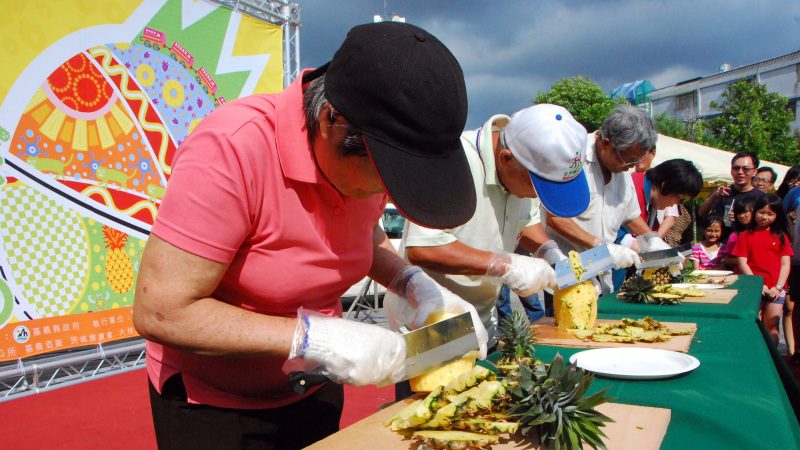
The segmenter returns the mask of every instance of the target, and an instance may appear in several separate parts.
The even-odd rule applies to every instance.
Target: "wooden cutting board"
[[[732,275],[718,276],[707,276],[707,278],[715,283],[722,284],[725,286],[729,286],[738,280],[738,274],[730,274]]]
[[[682,302],[689,303],[697,303],[720,304],[727,304],[732,301],[733,297],[737,295],[738,290],[734,289],[726,289],[704,289],[705,296],[701,297],[686,297],[682,299]]]
[[[573,334],[556,326],[552,317],[546,317],[537,321],[533,326],[536,335],[537,343],[541,344],[566,347],[589,348],[634,347],[654,348],[688,353],[695,332],[690,335],[673,336],[669,341],[652,343],[642,342],[626,343],[585,341],[578,338]],[[696,323],[660,322],[668,328],[697,328]],[[614,322],[618,322],[618,320],[597,319],[597,324]]]
[[[605,441],[609,449],[634,450],[659,449],[667,430],[671,415],[671,410],[667,409],[615,403],[600,404],[596,409],[616,421],[606,425],[603,430],[607,437]],[[412,401],[422,397],[416,396],[396,403],[312,445],[306,449],[328,450],[380,449],[385,450],[407,450],[416,449],[415,441],[384,426],[384,422]],[[514,436],[518,439],[502,442],[492,446],[492,450],[525,449],[541,449],[530,439],[524,439],[518,435]]]

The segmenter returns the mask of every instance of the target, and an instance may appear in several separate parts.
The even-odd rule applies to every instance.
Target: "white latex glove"
[[[616,269],[623,269],[632,266],[639,267],[641,261],[637,253],[629,248],[621,245],[609,243],[607,245],[611,256],[614,261]]]
[[[564,254],[553,240],[548,240],[539,247],[533,255],[533,257],[544,259],[548,264],[552,265],[560,261],[567,259],[567,256]]]
[[[673,248],[668,244],[654,232],[651,232],[636,238],[636,239],[642,252],[646,252],[670,249]],[[670,273],[674,276],[680,275],[684,263],[685,257],[679,254],[681,262],[670,265],[669,268]]]
[[[499,277],[509,288],[520,296],[529,296],[546,288],[553,289],[557,288],[557,281],[554,269],[546,262],[540,259],[511,253],[493,253],[487,267],[487,276]]]
[[[400,326],[404,325],[411,329],[415,329],[424,325],[429,315],[435,312],[443,312],[454,314],[470,313],[479,344],[480,357],[485,359],[487,351],[488,334],[474,306],[437,283],[418,266],[408,266],[395,277],[388,287],[383,301],[384,309],[391,329],[398,330]]]
[[[394,383],[400,381],[404,374],[404,363],[406,352],[405,342],[400,335],[378,326],[323,315],[300,307],[289,360],[283,365],[283,372],[288,373],[297,371],[328,376],[333,382],[358,386],[388,382]]]
[[[672,247],[660,238],[657,233],[651,232],[640,236],[637,236],[636,240],[639,245],[640,252],[648,252],[662,250],[671,249]]]

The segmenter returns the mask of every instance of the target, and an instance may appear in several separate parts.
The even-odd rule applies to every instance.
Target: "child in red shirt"
[[[793,254],[791,243],[789,237],[789,221],[784,211],[781,198],[768,193],[755,201],[753,218],[747,230],[741,234],[733,250],[733,255],[738,257],[738,263],[741,273],[751,275],[761,275],[764,279],[760,316],[769,335],[777,346],[779,322],[786,296],[784,288],[790,269],[790,258]]]

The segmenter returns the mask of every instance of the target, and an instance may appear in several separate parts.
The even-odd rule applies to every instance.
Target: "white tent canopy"
[[[733,153],[659,134],[658,136],[656,156],[651,166],[653,166],[670,159],[680,158],[692,161],[698,168],[703,176],[705,182],[710,183],[721,181],[723,182],[732,183],[730,172],[730,165]],[[767,161],[760,161],[760,167],[769,166],[779,174],[775,184],[776,190],[789,167],[787,166]]]

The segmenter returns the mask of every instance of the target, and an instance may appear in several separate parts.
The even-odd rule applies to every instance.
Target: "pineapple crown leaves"
[[[536,338],[527,316],[520,311],[514,310],[511,315],[502,322],[500,329],[502,337],[498,339],[500,351],[503,353],[504,359],[511,360],[522,358],[535,358],[535,348]]]
[[[619,299],[627,302],[648,304],[652,303],[659,304],[677,304],[681,303],[681,299],[666,295],[660,295],[658,288],[653,281],[645,278],[639,275],[628,278],[624,281],[618,294]]]
[[[593,375],[572,365],[565,365],[562,357],[558,353],[550,365],[539,362],[532,367],[520,365],[517,384],[509,389],[511,397],[509,415],[518,419],[523,433],[527,434],[534,430],[538,431],[540,441],[545,444],[552,444],[556,450],[569,449],[579,449],[585,443],[595,448],[606,449],[602,439],[605,435],[600,428],[606,423],[613,420],[595,410],[596,406],[612,399],[606,396],[606,389],[591,395],[586,394],[593,380]]]

